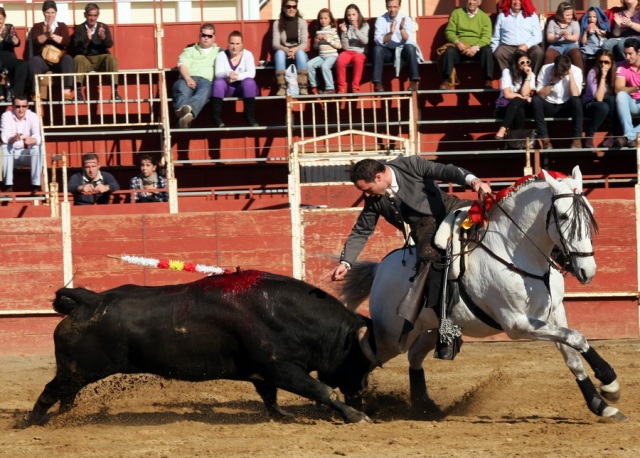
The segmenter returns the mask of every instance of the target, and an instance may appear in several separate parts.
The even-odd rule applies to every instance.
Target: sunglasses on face
[[[28,108],[28,105],[14,105],[14,108]]]
[[[297,9],[297,5],[285,5],[285,9]]]
[[[600,64],[603,65],[607,64],[605,65],[611,65],[611,61],[605,60],[601,60],[597,62]]]
[[[520,65],[530,65],[531,63],[531,61],[529,60],[524,60],[517,63]]]
[[[209,34],[201,33],[201,38],[206,38],[211,39],[215,36],[213,34]]]

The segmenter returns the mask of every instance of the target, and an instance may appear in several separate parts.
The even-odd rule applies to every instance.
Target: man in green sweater
[[[452,82],[452,75],[455,65],[463,61],[474,61],[480,63],[485,80],[485,89],[492,89],[494,61],[490,45],[492,34],[492,27],[490,17],[478,7],[482,4],[482,0],[468,0],[466,8],[457,8],[451,14],[445,32],[447,40],[451,44],[441,56],[439,63],[443,81],[439,89],[448,90],[453,89]]]
[[[172,87],[175,115],[179,118],[179,128],[188,128],[193,120],[201,111],[212,95],[212,82],[214,78],[214,66],[217,55],[220,49],[215,42],[215,27],[209,23],[205,23],[200,27],[199,41],[195,45],[189,46],[183,50],[178,59],[178,70],[180,77]]]

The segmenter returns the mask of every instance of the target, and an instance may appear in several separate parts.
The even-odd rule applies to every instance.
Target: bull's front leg
[[[288,363],[277,366],[272,374],[272,379],[276,387],[288,391],[329,406],[339,413],[347,423],[368,422],[373,421],[364,413],[351,407],[340,401],[337,393],[330,387],[312,377],[297,365]]]
[[[26,415],[25,420],[25,424],[22,426],[40,425],[44,423],[46,412],[60,399],[59,390],[59,384],[58,379],[56,376],[52,381],[48,383],[34,405],[33,410]]]

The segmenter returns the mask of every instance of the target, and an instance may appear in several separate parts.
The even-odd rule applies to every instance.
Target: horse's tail
[[[362,302],[369,297],[370,292],[379,263],[368,261],[356,261],[345,277],[341,290],[341,298],[349,310],[355,311]]]

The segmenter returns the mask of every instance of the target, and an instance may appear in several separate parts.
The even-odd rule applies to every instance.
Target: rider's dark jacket
[[[451,209],[460,207],[464,202],[441,191],[435,180],[466,186],[465,178],[472,173],[467,170],[450,164],[442,164],[430,161],[417,156],[400,157],[386,163],[394,171],[398,185],[397,197],[402,204],[399,204],[401,217],[397,216],[396,206],[387,195],[364,197],[364,207],[345,243],[340,260],[352,263],[356,260],[369,237],[374,231],[380,215],[386,220],[404,233],[403,220],[412,228],[423,216],[434,216],[439,223]]]

